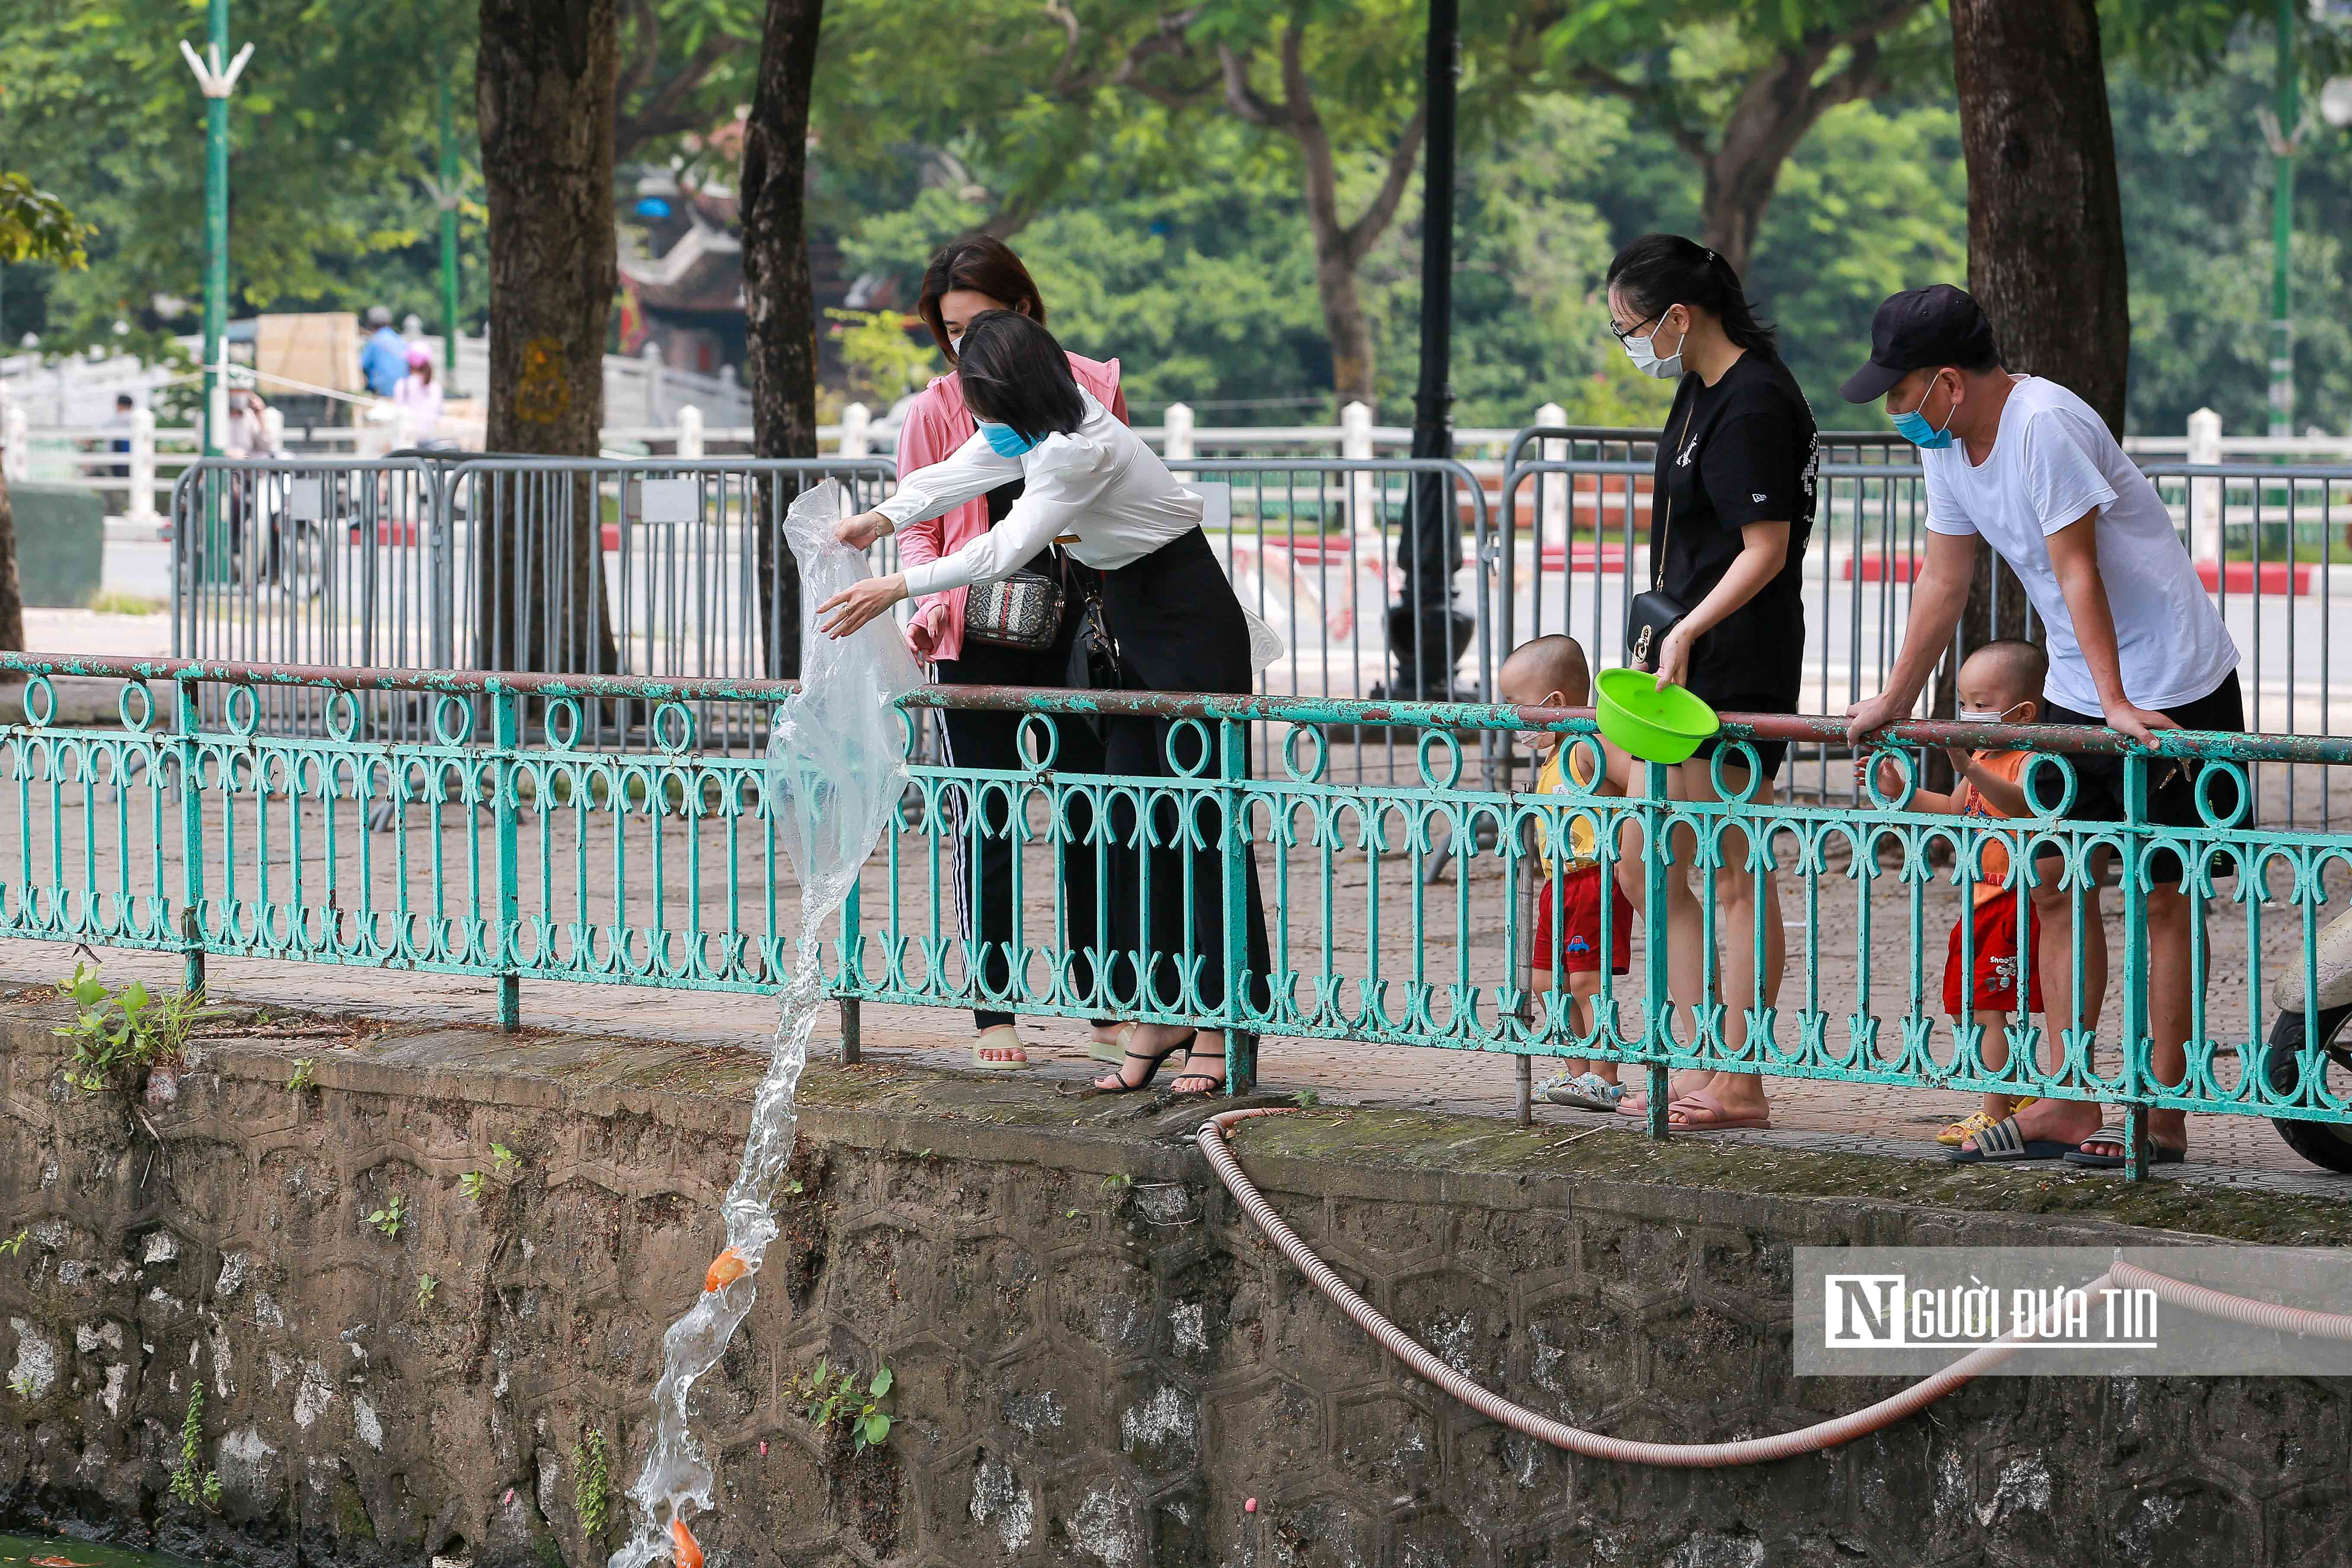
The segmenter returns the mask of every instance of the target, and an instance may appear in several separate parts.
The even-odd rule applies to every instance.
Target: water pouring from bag
[[[678,1568],[702,1568],[703,1552],[685,1516],[713,1507],[714,1473],[688,1422],[688,1399],[695,1383],[717,1363],[756,1298],[758,1270],[779,1228],[772,1210],[796,1139],[796,1090],[824,988],[822,937],[878,840],[905,785],[905,727],[895,703],[921,680],[894,618],[882,616],[846,638],[803,636],[802,688],[779,707],[771,730],[765,783],[768,813],[802,886],[801,924],[791,973],[781,993],[773,1058],[754,1095],[751,1131],[738,1174],[721,1204],[727,1243],[707,1270],[701,1296],[665,1335],[665,1368],[655,1391],[655,1437],[630,1496],[638,1517],[635,1533],[609,1560],[609,1568],[645,1568],[666,1560]],[[797,498],[784,519],[785,534],[801,569],[803,626],[814,627],[816,605],[869,574],[864,555],[836,542],[833,526],[846,510],[841,485],[829,479]]]

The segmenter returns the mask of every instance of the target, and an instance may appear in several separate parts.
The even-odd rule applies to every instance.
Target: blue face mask
[[[992,450],[1003,458],[1017,458],[1033,448],[1036,443],[1023,437],[1009,425],[976,420],[977,426]]]
[[[1893,421],[1895,431],[1905,438],[1923,449],[1943,449],[1952,446],[1955,438],[1949,428],[1951,419],[1958,410],[1956,401],[1948,411],[1943,428],[1930,426],[1922,412],[1927,399],[1923,396],[1919,408],[1894,415]]]

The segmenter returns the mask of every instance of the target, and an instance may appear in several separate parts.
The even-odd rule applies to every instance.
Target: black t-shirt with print
[[[1789,369],[1769,353],[1750,350],[1710,387],[1695,373],[1682,377],[1656,461],[1651,542],[1653,563],[1664,558],[1664,589],[1686,608],[1695,608],[1715,588],[1745,545],[1741,529],[1758,522],[1790,522],[1788,555],[1780,570],[1753,598],[1697,640],[1691,652],[1689,689],[1720,709],[1794,712],[1799,695],[1805,642],[1801,571],[1816,510],[1818,432],[1808,404]]]

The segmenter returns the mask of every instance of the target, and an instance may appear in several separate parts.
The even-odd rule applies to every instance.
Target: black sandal
[[[1130,1049],[1124,1052],[1119,1070],[1113,1077],[1114,1081],[1108,1087],[1099,1080],[1090,1080],[1084,1089],[1061,1091],[1078,1098],[1140,1092],[1150,1089],[1161,1064],[1180,1050],[1189,1050],[1195,1037],[1194,1034],[1189,1034],[1157,1054],[1138,1053]],[[1124,1079],[1124,1060],[1145,1060],[1147,1070],[1140,1083],[1128,1084]]]
[[[1218,1060],[1221,1069],[1213,1079],[1204,1073],[1195,1071],[1192,1066],[1192,1059],[1188,1059],[1185,1071],[1172,1080],[1169,1091],[1171,1095],[1210,1097],[1220,1093],[1225,1089],[1224,1055],[1222,1049],[1213,1058],[1202,1057],[1200,1053],[1193,1053],[1193,1058]],[[1208,1086],[1204,1089],[1186,1089],[1180,1086],[1192,1079],[1199,1079]]]

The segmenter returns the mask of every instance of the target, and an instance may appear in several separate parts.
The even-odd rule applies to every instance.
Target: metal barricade
[[[488,670],[626,674],[659,679],[774,678],[787,668],[786,647],[797,649],[801,607],[795,577],[777,569],[791,559],[782,527],[788,507],[806,488],[837,479],[862,510],[886,496],[896,474],[887,459],[594,459],[493,458],[464,460],[446,470],[445,494],[451,592],[443,620],[445,664]],[[645,745],[646,703],[590,704],[588,744]],[[765,731],[731,709],[698,713],[706,742],[729,751],[762,745]]]
[[[425,668],[446,659],[447,647],[436,632],[449,589],[440,489],[435,465],[420,459],[206,458],[184,470],[173,489],[170,512],[173,654],[181,658],[267,661],[292,666]],[[321,718],[315,694],[291,689],[268,692],[257,719],[268,732],[314,732]],[[218,720],[217,691],[207,691],[207,720]]]
[[[1244,607],[1271,625],[1285,645],[1283,654],[1259,675],[1258,692],[1277,697],[1362,699],[1396,694],[1400,664],[1411,662],[1430,619],[1401,558],[1409,546],[1406,520],[1416,481],[1444,485],[1444,510],[1468,543],[1449,583],[1451,603],[1470,614],[1472,635],[1459,659],[1432,658],[1431,666],[1453,665],[1463,695],[1492,700],[1494,668],[1487,579],[1477,564],[1488,549],[1492,527],[1486,488],[1466,465],[1451,459],[1302,458],[1171,458],[1170,470],[1204,496],[1204,529]],[[1398,776],[1410,766],[1416,735],[1384,726],[1334,737],[1348,752],[1334,763],[1346,777]],[[1262,773],[1278,765],[1261,740],[1252,765]]]
[[[859,507],[874,505],[896,482],[889,459],[588,459],[417,454],[383,461],[199,463],[184,481],[184,513],[241,509],[247,492],[299,494],[329,538],[317,603],[256,583],[178,595],[173,653],[195,658],[248,658],[310,667],[443,668],[745,679],[779,674],[775,631],[797,626],[799,605],[784,601],[775,570],[783,511],[804,487],[830,477],[845,481]],[[1415,482],[1444,485],[1444,509],[1469,544],[1449,586],[1471,622],[1456,679],[1465,695],[1490,696],[1495,644],[1481,560],[1491,532],[1486,486],[1459,461],[1181,458],[1170,467],[1208,500],[1204,527],[1244,604],[1276,628],[1286,647],[1258,684],[1266,695],[1361,697],[1390,690],[1396,678],[1395,637],[1423,636],[1415,587],[1402,564],[1405,513]],[[643,703],[593,704],[587,717],[593,742],[642,745]],[[363,734],[421,735],[422,712],[410,699],[371,698],[362,706]],[[320,721],[310,699],[279,691],[260,714],[265,733]],[[717,710],[701,713],[707,742],[740,749],[761,737]],[[1395,731],[1382,729],[1344,767],[1396,768]],[[896,569],[895,540],[876,546],[877,570]]]

